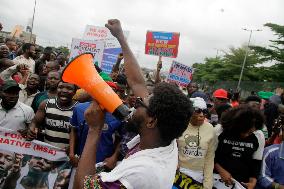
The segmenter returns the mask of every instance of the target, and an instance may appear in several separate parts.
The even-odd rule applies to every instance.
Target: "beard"
[[[134,118],[130,120],[125,124],[125,129],[127,132],[131,132],[137,134],[139,134],[139,132],[143,122],[143,118],[139,117],[141,118],[136,118],[132,117]]]

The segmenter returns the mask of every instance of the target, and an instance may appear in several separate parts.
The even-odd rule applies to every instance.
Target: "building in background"
[[[14,38],[17,42],[28,43],[30,42],[30,38],[31,33],[26,31],[30,31],[29,30],[23,31],[24,27],[20,25],[16,25],[11,32],[5,31],[0,31],[0,43],[3,43],[6,37],[7,38]],[[34,34],[32,34],[31,41],[31,43],[34,43],[35,45],[36,39],[36,35]]]

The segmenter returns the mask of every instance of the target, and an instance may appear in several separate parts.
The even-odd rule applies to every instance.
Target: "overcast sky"
[[[217,49],[221,49],[225,51],[231,46],[240,46],[246,43],[249,36],[249,32],[243,31],[242,28],[262,29],[263,31],[253,33],[251,43],[258,45],[269,45],[268,40],[273,38],[273,34],[268,28],[264,28],[263,24],[270,22],[284,25],[284,0],[101,0],[37,0],[37,4],[34,25],[34,32],[37,36],[37,41],[40,45],[47,46],[51,46],[70,45],[72,37],[80,38],[83,34],[86,24],[103,26],[109,18],[117,18],[121,20],[124,29],[130,31],[129,42],[131,47],[138,58],[141,65],[151,68],[155,68],[158,57],[146,55],[144,53],[146,30],[181,32],[180,40],[179,53],[176,60],[184,64],[191,65],[196,62],[202,62],[205,57],[216,56]],[[11,31],[16,24],[26,26],[33,13],[34,0],[1,0],[0,5],[0,21],[3,25],[3,31]],[[164,69],[167,70],[170,66],[172,59],[168,58],[163,58],[164,62]]]

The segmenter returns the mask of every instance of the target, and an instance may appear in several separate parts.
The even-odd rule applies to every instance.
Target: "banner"
[[[46,143],[34,140],[32,141],[26,141],[20,134],[15,131],[5,129],[0,127],[0,157],[1,161],[0,168],[0,188],[3,189],[10,188],[8,189],[45,188],[55,189],[62,188],[68,188],[71,169],[71,165],[69,164],[67,156],[65,152]]]
[[[103,71],[109,74],[111,73],[113,65],[116,63],[118,55],[122,52],[122,50],[118,41],[110,32],[106,27],[101,27],[89,25],[87,25],[83,36],[84,39],[89,40],[103,41],[105,44],[105,46],[103,54],[102,62],[100,66]],[[123,31],[125,38],[127,39],[129,35],[129,31]]]
[[[171,83],[175,83],[180,86],[183,87],[185,87],[191,82],[192,78],[192,68],[188,66],[182,64],[175,61],[173,61],[173,62],[170,69],[168,76],[167,81]]]
[[[102,61],[104,46],[104,42],[100,41],[96,41],[79,39],[73,38],[72,41],[71,47],[70,60],[83,53],[87,53],[88,52],[93,54],[94,58],[94,63],[96,63],[97,62],[99,66],[101,65]]]
[[[153,55],[158,56],[162,56],[167,57],[176,58],[178,54],[178,50],[180,33],[166,32],[161,32],[147,31],[146,38],[145,50],[145,54]]]

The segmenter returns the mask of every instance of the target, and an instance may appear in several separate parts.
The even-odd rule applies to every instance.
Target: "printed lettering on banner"
[[[33,186],[37,186],[41,188],[68,188],[70,175],[71,171],[71,166],[68,159],[65,151],[61,149],[57,148],[46,143],[42,142],[36,140],[30,141],[25,140],[21,135],[15,131],[3,128],[0,127],[0,156],[2,160],[2,163],[0,171],[0,188],[32,188]]]
[[[180,33],[174,32],[161,32],[151,31],[147,31],[146,38],[145,50],[145,54],[167,57],[176,58],[178,54],[178,50]]]
[[[77,56],[84,53],[92,53],[94,57],[94,63],[96,63],[97,62],[100,67],[101,64],[103,55],[104,47],[104,42],[102,41],[96,41],[88,40],[73,38],[72,41],[71,47],[70,60],[71,60]]]
[[[173,61],[173,62],[170,69],[168,76],[167,81],[171,83],[175,83],[180,86],[183,87],[185,87],[191,82],[192,78],[192,72],[193,72],[191,67],[184,65],[175,61]]]
[[[118,41],[110,32],[106,27],[101,27],[89,25],[87,25],[83,36],[84,39],[88,40],[103,41],[105,45],[104,52],[103,51],[102,63],[100,64],[100,68],[106,73],[110,74],[112,70],[113,65],[116,63],[119,53],[122,53],[122,50]],[[123,31],[125,38],[127,39],[129,35],[129,31]]]

